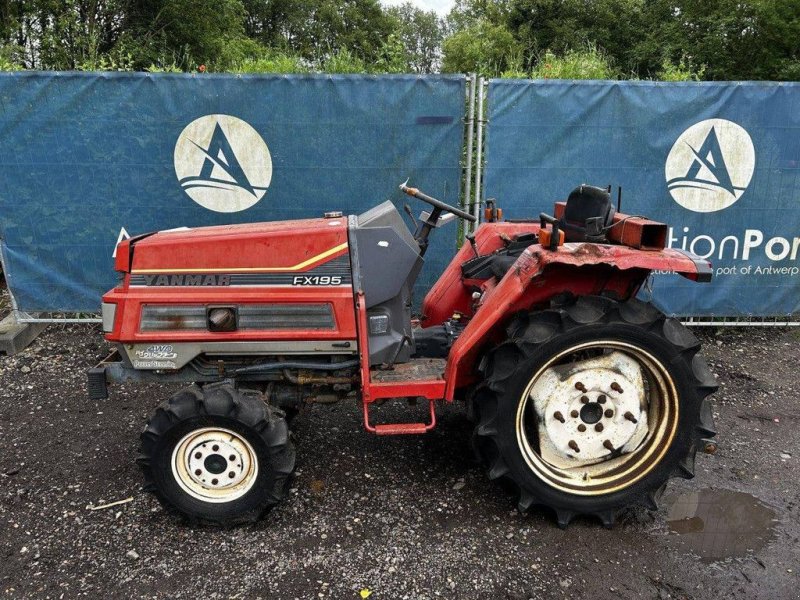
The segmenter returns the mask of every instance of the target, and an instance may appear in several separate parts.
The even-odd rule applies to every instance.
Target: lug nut
[[[570,414],[572,418],[577,418],[579,415],[579,411],[577,410],[572,410]]]
[[[603,443],[603,447],[610,451],[612,453],[615,449],[613,445],[609,440],[605,440]]]
[[[216,479],[212,479],[212,482],[211,480],[212,485],[217,485],[218,483],[218,479],[214,478]]]
[[[574,440],[570,440],[568,443],[569,448],[570,448],[575,452],[579,454],[580,450],[577,444]]]
[[[597,399],[598,403],[602,404],[606,404],[605,403],[607,399],[606,395],[602,394],[600,394]]]
[[[610,386],[612,390],[620,394],[624,392],[623,388],[615,381],[616,382],[612,382],[611,386]]]
[[[581,397],[580,400],[582,404],[588,404],[589,402],[590,401],[588,397],[584,395],[584,396]]]
[[[601,423],[597,423],[595,426],[595,430],[598,432],[602,432],[604,428],[603,424]]]
[[[565,419],[561,412],[560,411],[556,411],[553,416],[556,419],[562,423],[565,423]]]
[[[604,416],[608,418],[614,417],[613,416],[614,413],[613,410],[609,408],[604,411]]]
[[[629,421],[630,421],[634,424],[638,422],[638,421],[630,411],[629,411],[624,414],[624,418]]]
[[[196,469],[195,471],[195,475],[198,476],[200,476],[202,474],[202,470],[200,469]]]
[[[707,441],[704,445],[704,452],[707,454],[715,454],[717,450],[717,445],[715,442],[711,441]]]
[[[579,432],[585,432],[586,430],[586,426],[582,423],[580,424],[579,424],[577,428]]]
[[[575,383],[575,388],[580,391],[585,393],[586,392],[586,388],[584,384],[580,381]]]
[[[235,472],[232,471],[228,473],[228,477],[231,479],[235,478]]]
[[[235,462],[236,458],[235,455],[230,455],[229,457],[229,461],[234,462]]]

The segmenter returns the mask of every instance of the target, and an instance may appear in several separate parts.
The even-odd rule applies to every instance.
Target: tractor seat
[[[569,194],[563,216],[559,224],[565,234],[565,242],[606,242],[605,228],[611,225],[615,212],[608,189],[583,184],[575,189]]]

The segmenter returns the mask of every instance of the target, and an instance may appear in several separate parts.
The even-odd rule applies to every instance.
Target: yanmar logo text
[[[168,275],[143,275],[146,286],[226,286],[230,285],[231,275],[212,275],[190,274],[172,274]]]

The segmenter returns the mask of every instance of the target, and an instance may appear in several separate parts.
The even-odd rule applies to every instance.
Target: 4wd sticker
[[[175,353],[172,345],[152,345],[143,350],[135,350],[136,357],[140,359],[151,360],[171,360],[177,358],[177,353]]]
[[[174,359],[178,357],[172,345],[151,345],[144,349],[135,351],[135,357],[132,362],[135,369],[176,369]]]

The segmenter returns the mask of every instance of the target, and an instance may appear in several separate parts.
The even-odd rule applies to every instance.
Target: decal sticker
[[[667,158],[665,169],[665,176],[670,194],[677,203],[689,210],[702,213],[715,212],[729,207],[741,197],[750,183],[755,168],[755,148],[748,132],[738,124],[724,119],[710,119],[699,122],[685,130],[674,144]]]
[[[177,353],[174,352],[174,347],[171,345],[152,345],[142,350],[135,350],[136,358],[148,360],[169,360],[177,358]]]
[[[230,286],[231,276],[226,274],[222,275],[186,274],[174,274],[170,275],[142,275],[146,286]]]
[[[295,276],[291,285],[298,286],[335,286],[342,285],[343,281],[341,276],[310,276]]]
[[[272,176],[272,163],[270,151],[262,138],[254,128],[246,122],[236,117],[220,114],[213,114],[196,119],[186,126],[177,140],[174,152],[174,164],[176,175],[185,192],[199,205],[211,211],[229,213],[246,210],[261,200],[270,184]]]

